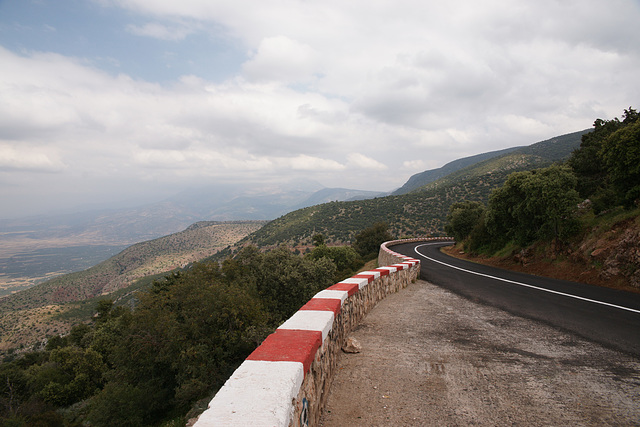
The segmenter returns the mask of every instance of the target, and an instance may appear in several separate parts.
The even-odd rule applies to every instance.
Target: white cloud
[[[292,158],[282,159],[289,167],[296,170],[321,171],[341,171],[345,169],[345,166],[333,160],[304,155],[300,155]]]
[[[404,168],[410,171],[413,170],[418,170],[422,171],[426,169],[426,165],[424,161],[419,159],[418,160],[414,160],[404,161],[402,165],[403,167]]]
[[[371,170],[386,170],[388,167],[382,163],[376,160],[359,153],[352,153],[348,155],[349,164],[361,168]]]
[[[41,172],[59,172],[65,169],[64,163],[59,159],[57,155],[47,148],[12,146],[8,144],[0,142],[0,169],[11,170]]]
[[[264,38],[251,58],[243,66],[243,74],[251,81],[273,81],[287,83],[307,82],[314,79],[315,75],[321,69],[318,54],[309,46],[284,36],[277,36]]]
[[[114,22],[114,27],[138,35],[166,42],[169,50],[184,49],[189,59],[197,64],[204,52],[230,40],[248,55],[235,66],[236,75],[221,82],[208,79],[208,70],[194,67],[193,75],[175,77],[175,83],[142,81],[131,71],[114,76],[97,68],[106,57],[125,67],[117,53],[97,48],[93,58],[74,58],[54,52],[12,51],[0,46],[0,142],[3,163],[23,172],[34,170],[56,171],[55,176],[85,177],[88,183],[115,176],[132,183],[131,190],[141,181],[187,185],[202,179],[252,180],[307,177],[325,185],[389,191],[421,168],[434,168],[464,156],[537,141],[589,127],[596,118],[612,118],[640,99],[640,85],[636,75],[640,65],[640,34],[635,29],[640,18],[640,6],[632,0],[612,0],[605,9],[597,0],[484,2],[481,7],[473,0],[446,2],[405,0],[312,2],[292,0],[278,2],[186,0],[94,0],[99,4],[126,9],[131,20]],[[204,43],[191,53],[192,43]],[[129,45],[118,48],[128,53]]]

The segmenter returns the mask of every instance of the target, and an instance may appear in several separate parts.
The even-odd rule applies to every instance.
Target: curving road
[[[392,250],[421,260],[421,278],[472,300],[502,309],[516,315],[541,321],[612,348],[640,356],[640,294],[632,293],[578,283],[558,280],[499,269],[454,258],[441,252],[440,247],[452,244],[448,242],[419,242],[392,246]]]

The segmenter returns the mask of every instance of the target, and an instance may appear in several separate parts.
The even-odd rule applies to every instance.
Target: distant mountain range
[[[163,236],[183,230],[198,221],[271,220],[294,210],[321,203],[369,198],[377,196],[383,193],[339,188],[324,188],[318,183],[308,181],[288,184],[247,187],[236,185],[219,185],[192,189],[160,202],[129,209],[91,211],[71,214],[0,220],[0,242],[15,242],[20,239],[53,241],[59,238],[66,247],[70,244],[116,245],[131,244]]]

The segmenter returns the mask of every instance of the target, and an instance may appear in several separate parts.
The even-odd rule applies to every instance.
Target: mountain
[[[227,222],[207,221],[195,223],[183,231],[132,245],[116,255],[86,270],[55,278],[28,290],[12,295],[13,306],[25,296],[25,301],[61,302],[81,300],[108,293],[127,286],[139,278],[168,271],[205,258],[234,243],[263,226],[266,221],[243,221]],[[5,302],[4,298],[0,303],[0,311]]]
[[[426,185],[414,191],[424,191],[436,188],[460,185],[469,188],[476,188],[479,184],[486,189],[488,183],[492,183],[493,188],[502,185],[507,175],[513,172],[545,167],[553,163],[563,161],[569,158],[573,151],[580,146],[582,135],[592,130],[588,129],[556,137],[527,146],[518,149],[489,159],[458,170],[440,179]],[[488,191],[484,196],[488,197]]]
[[[312,236],[317,233],[323,234],[327,243],[350,242],[358,232],[374,223],[382,221],[389,223],[391,233],[399,238],[406,237],[432,235],[443,235],[447,213],[451,204],[463,200],[475,200],[487,203],[491,191],[503,184],[509,174],[513,172],[545,167],[553,163],[567,159],[580,144],[582,135],[590,130],[584,130],[546,140],[524,147],[520,147],[469,165],[408,193],[360,201],[332,202],[300,209],[270,222],[245,239],[259,246],[273,246],[284,243],[294,246],[310,244]]]
[[[506,149],[480,154],[456,160],[446,164],[440,168],[424,171],[411,176],[407,182],[401,187],[393,192],[392,195],[400,195],[408,193],[446,176],[459,170],[488,159],[500,156],[522,148],[523,147],[514,147]]]

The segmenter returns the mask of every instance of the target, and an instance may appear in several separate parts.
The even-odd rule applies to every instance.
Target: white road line
[[[416,246],[414,250],[417,254],[426,259],[443,265],[455,269],[468,273],[493,279],[538,290],[547,292],[572,298],[593,303],[628,311],[640,314],[640,310],[630,308],[609,303],[595,300],[579,296],[544,288],[524,283],[514,281],[477,272],[461,268],[426,256],[418,251],[419,247],[439,244],[441,243],[430,243]]]

